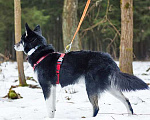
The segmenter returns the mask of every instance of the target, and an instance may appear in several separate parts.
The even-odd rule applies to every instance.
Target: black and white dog
[[[135,76],[124,73],[121,72],[118,67],[109,54],[100,52],[86,51],[74,51],[67,53],[63,56],[59,53],[54,51],[53,45],[47,45],[46,40],[43,36],[39,25],[35,27],[32,31],[26,23],[25,27],[26,29],[25,34],[23,34],[20,42],[15,45],[16,51],[24,51],[24,53],[28,55],[28,61],[34,69],[34,71],[37,75],[38,80],[42,88],[47,107],[48,111],[49,117],[53,118],[55,113],[56,108],[55,103],[56,105],[56,83],[59,77],[59,82],[62,87],[73,84],[77,83],[79,78],[84,75],[85,81],[86,89],[89,100],[93,107],[93,116],[95,117],[99,110],[98,101],[98,97],[105,91],[107,91],[123,102],[126,107],[129,114],[133,114],[133,110],[129,101],[122,93],[121,91],[132,91],[139,90],[148,89],[148,85],[140,79]],[[62,64],[58,76],[57,69],[58,63]],[[58,62],[61,56],[62,63]]]

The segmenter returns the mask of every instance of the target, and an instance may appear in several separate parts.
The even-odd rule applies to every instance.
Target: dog
[[[50,44],[49,46],[46,41],[46,40],[42,35],[41,27],[38,24],[33,31],[30,29],[27,23],[25,25],[26,32],[22,36],[20,42],[15,45],[15,51],[23,51],[28,57],[28,61],[34,69],[34,73],[37,74],[37,78],[42,89],[46,103],[47,108],[49,117],[53,119],[56,109],[56,85],[59,77],[59,84],[63,87],[77,83],[79,78],[84,75],[86,89],[89,100],[93,107],[93,117],[95,117],[99,111],[98,100],[99,96],[104,92],[107,91],[120,100],[126,107],[129,114],[133,114],[134,113],[131,105],[128,99],[123,95],[122,91],[133,91],[140,90],[149,89],[148,85],[140,79],[135,76],[124,73],[121,72],[117,65],[108,53],[99,52],[93,51],[72,51],[61,55],[61,53],[55,52],[54,47]],[[57,67],[58,61],[60,66],[59,76],[57,72]]]

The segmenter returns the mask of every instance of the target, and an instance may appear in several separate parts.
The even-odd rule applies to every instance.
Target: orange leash
[[[73,42],[76,36],[76,35],[78,32],[85,17],[87,11],[90,3],[91,1],[92,0],[88,0],[85,7],[81,18],[75,33],[72,39],[70,44],[67,45],[65,49],[67,53],[68,52],[69,52],[71,48]]]

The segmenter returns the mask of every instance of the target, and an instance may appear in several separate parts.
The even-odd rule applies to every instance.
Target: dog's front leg
[[[46,91],[44,87],[44,90],[43,91],[46,103],[46,104],[48,115],[50,118],[54,118],[55,113],[56,109],[56,86],[52,85],[48,88],[47,89]]]
[[[52,85],[50,89],[50,92],[48,93],[50,93],[48,97],[49,98],[44,99],[46,100],[46,104],[48,113],[48,115],[50,118],[54,118],[55,113],[56,109],[56,86]]]

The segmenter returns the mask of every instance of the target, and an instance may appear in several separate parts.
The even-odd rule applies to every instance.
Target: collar
[[[27,54],[29,56],[33,54],[40,46],[36,46],[36,47],[31,49]]]

